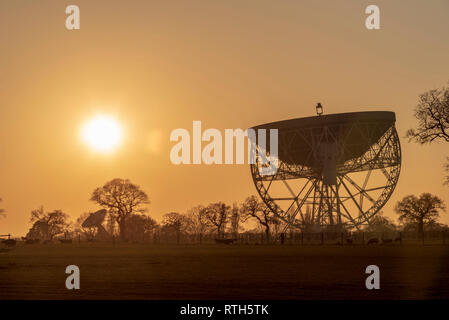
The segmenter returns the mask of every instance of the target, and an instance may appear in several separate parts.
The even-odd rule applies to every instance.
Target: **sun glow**
[[[83,126],[81,130],[82,139],[89,147],[95,151],[102,152],[110,152],[117,148],[121,142],[122,138],[122,129],[119,123],[113,117],[105,115],[98,115],[88,120]]]

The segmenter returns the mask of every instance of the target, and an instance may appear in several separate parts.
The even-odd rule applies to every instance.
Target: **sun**
[[[81,132],[83,141],[92,149],[99,152],[110,152],[116,149],[120,144],[123,136],[122,129],[119,123],[114,117],[106,115],[98,115],[88,120],[82,127]]]

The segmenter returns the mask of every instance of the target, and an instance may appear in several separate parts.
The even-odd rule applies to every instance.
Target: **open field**
[[[20,245],[8,251],[0,251],[0,299],[406,299],[449,298],[449,246],[436,245],[430,246],[390,246],[386,245],[370,246],[321,246],[201,245],[119,245],[82,243],[70,245]],[[365,290],[365,267],[371,264],[379,265],[381,273],[381,290]],[[69,290],[65,289],[65,267],[71,264],[79,265],[81,276],[81,290]]]

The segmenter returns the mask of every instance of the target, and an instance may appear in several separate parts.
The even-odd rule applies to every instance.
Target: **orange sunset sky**
[[[47,210],[62,209],[74,220],[84,212],[99,208],[88,199],[95,188],[116,177],[129,179],[142,187],[150,197],[149,214],[158,220],[166,213],[172,211],[184,212],[192,206],[216,201],[239,202],[255,192],[248,165],[176,166],[170,163],[170,132],[177,128],[192,129],[192,120],[201,120],[204,128],[245,128],[265,122],[315,115],[315,103],[321,101],[325,113],[384,110],[395,111],[403,154],[402,171],[395,192],[383,210],[388,216],[396,218],[392,208],[397,201],[406,195],[430,192],[439,196],[449,205],[449,187],[443,185],[443,165],[449,153],[449,144],[417,145],[404,139],[405,131],[417,124],[412,114],[420,93],[446,85],[449,80],[449,0],[415,1],[248,1],[244,0],[210,1],[107,1],[1,0],[0,9],[0,198],[7,217],[0,219],[0,234],[24,235],[30,227],[30,211],[43,204]],[[80,139],[80,127],[95,114],[112,114],[123,127],[124,137],[121,146],[109,154],[92,152]],[[81,30],[68,31],[65,27],[65,7],[71,4],[79,5],[81,13]],[[381,30],[365,29],[365,7],[376,3],[380,8]],[[444,213],[440,221],[449,224],[449,213]]]

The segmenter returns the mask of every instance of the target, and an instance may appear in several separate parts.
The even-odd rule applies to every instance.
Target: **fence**
[[[449,231],[425,231],[423,237],[417,232],[363,232],[361,231],[353,232],[290,232],[283,234],[271,235],[268,238],[265,233],[250,233],[250,232],[235,234],[228,233],[224,234],[219,237],[215,234],[172,234],[156,233],[135,238],[131,243],[164,244],[217,244],[216,239],[233,239],[232,243],[240,245],[257,245],[268,244],[291,245],[355,245],[378,244],[392,244],[396,245],[407,244],[449,244]],[[88,241],[77,236],[74,240],[66,243],[79,243]],[[116,243],[122,242],[116,237],[112,237],[111,242]],[[59,243],[59,239],[55,239],[53,243]],[[95,242],[110,242],[108,241],[92,241]],[[41,243],[48,243],[46,240]],[[38,241],[31,243],[39,243]]]
[[[360,231],[354,232],[291,232],[283,234],[271,235],[268,238],[265,233],[254,233],[224,234],[219,237],[215,234],[179,234],[175,235],[163,234],[156,234],[146,237],[139,242],[158,244],[215,244],[217,238],[230,239],[234,239],[233,243],[242,245],[249,244],[253,245],[270,244],[299,245],[353,245],[376,244],[449,244],[449,232],[444,231],[426,231],[423,238],[418,232],[364,232]]]

